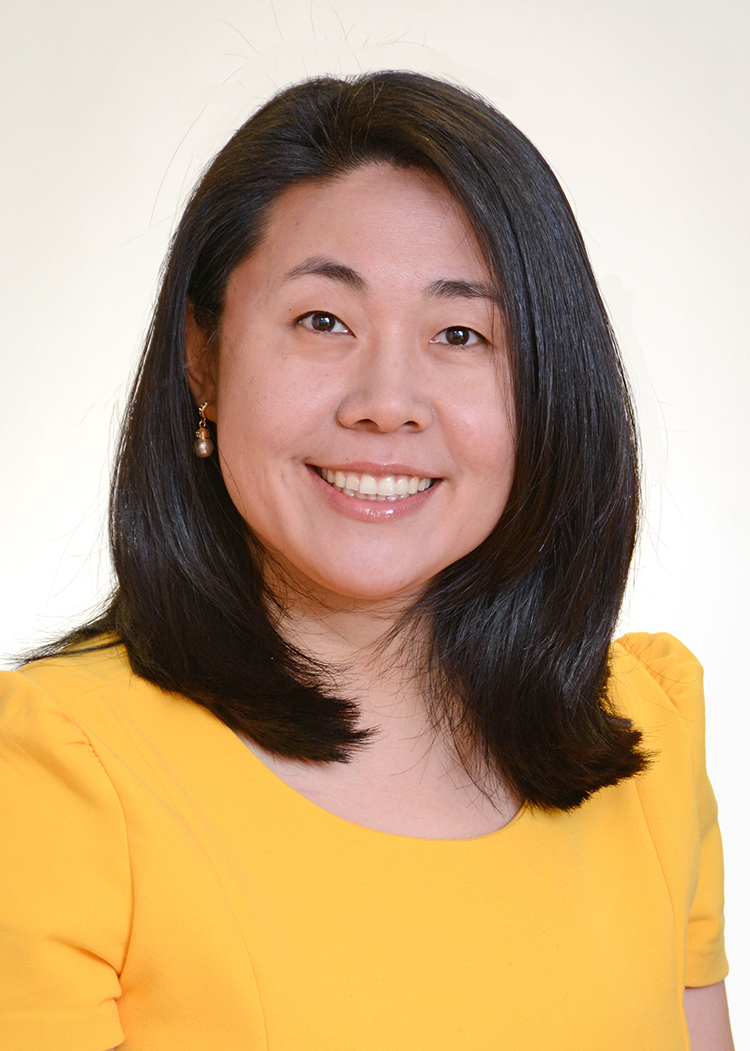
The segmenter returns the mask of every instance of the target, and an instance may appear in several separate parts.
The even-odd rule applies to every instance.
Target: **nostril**
[[[379,422],[370,418],[363,418],[350,423],[344,424],[351,428],[380,433],[391,432],[397,430],[422,430],[424,425],[415,420],[406,420],[400,423],[393,421],[382,420]]]

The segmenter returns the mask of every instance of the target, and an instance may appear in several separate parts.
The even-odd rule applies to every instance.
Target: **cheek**
[[[467,420],[467,426],[464,432],[462,448],[465,459],[464,472],[471,482],[466,491],[471,514],[474,546],[488,537],[499,521],[506,507],[513,482],[515,467],[515,430],[512,412],[508,411],[504,405],[495,402],[485,407],[485,411],[480,411],[480,406]]]
[[[216,400],[217,437],[225,479],[233,478],[235,486],[283,471],[285,465],[309,454],[310,436],[317,434],[331,417],[337,394],[330,378],[300,367],[281,354],[264,354],[257,351],[231,360],[220,372]]]
[[[515,456],[515,433],[514,412],[511,397],[503,390],[488,391],[486,385],[476,390],[472,398],[464,400],[461,411],[454,414],[455,455],[465,470],[480,483],[496,484],[500,481],[506,497],[509,486],[508,476],[512,476]]]

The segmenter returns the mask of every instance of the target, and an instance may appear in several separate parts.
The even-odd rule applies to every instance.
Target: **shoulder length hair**
[[[270,205],[291,185],[339,176],[373,161],[437,174],[466,212],[497,288],[511,347],[517,429],[515,474],[506,510],[487,541],[434,578],[408,616],[427,626],[431,643],[427,678],[433,717],[455,734],[469,726],[474,750],[526,803],[551,810],[575,808],[596,790],[639,772],[646,764],[637,730],[615,712],[607,696],[608,654],[632,556],[637,522],[637,454],[633,412],[615,342],[571,208],[545,160],[512,123],[479,97],[442,81],[410,72],[380,72],[351,79],[317,78],[282,91],[245,123],[211,163],[193,193],[171,244],[157,305],[124,424],[111,495],[110,538],[118,585],[104,616],[63,640],[81,642],[107,631],[124,644],[136,674],[204,705],[230,726],[279,756],[345,762],[369,735],[356,728],[357,703],[338,695],[331,674],[292,647],[273,626],[262,571],[263,552],[227,494],[216,459],[199,460],[190,449],[197,416],[184,367],[184,318],[189,301],[208,337],[219,326],[229,276],[260,242]]]

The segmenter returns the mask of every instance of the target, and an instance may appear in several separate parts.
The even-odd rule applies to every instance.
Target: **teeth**
[[[373,475],[349,473],[322,468],[318,471],[326,482],[346,495],[360,499],[392,502],[423,491],[432,486],[432,479],[418,476],[384,476],[377,478]]]

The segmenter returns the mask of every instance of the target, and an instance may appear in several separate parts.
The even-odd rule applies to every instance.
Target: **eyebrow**
[[[433,282],[425,289],[426,295],[430,297],[449,299],[458,298],[478,298],[491,300],[495,304],[498,300],[498,293],[490,286],[482,283],[468,282],[461,280],[440,279]]]
[[[360,293],[367,293],[367,281],[351,267],[320,257],[311,257],[289,270],[282,279],[283,282],[308,275],[322,276],[341,283]],[[425,289],[425,295],[430,298],[451,299],[465,298],[474,299],[487,299],[494,303],[498,302],[498,292],[489,285],[461,280],[447,279],[439,279],[430,283]]]
[[[344,284],[356,291],[362,293],[366,292],[367,285],[363,277],[350,267],[330,260],[318,257],[308,259],[294,267],[285,274],[282,281],[286,281],[309,275],[316,275],[326,277]]]

